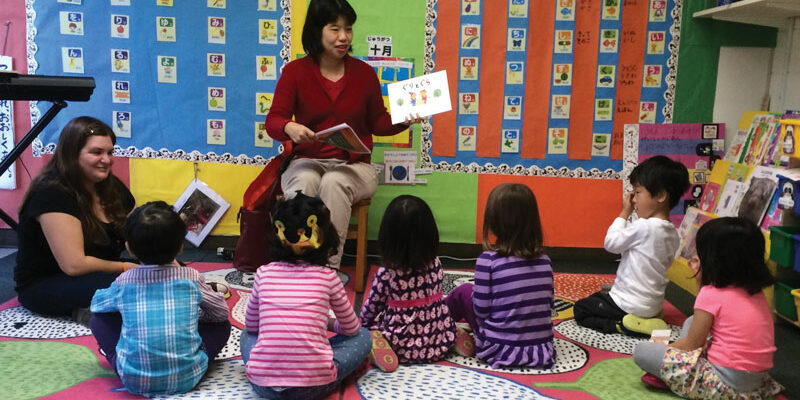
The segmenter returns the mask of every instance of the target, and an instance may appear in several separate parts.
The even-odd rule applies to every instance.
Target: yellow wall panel
[[[186,161],[180,161],[156,159],[146,159],[130,158],[130,188],[136,199],[136,204],[140,205],[149,201],[162,200],[172,204],[177,200],[184,190],[194,178],[194,163]],[[210,163],[198,163],[198,179],[202,181],[232,205],[210,234],[215,235],[239,235],[239,225],[236,221],[236,216],[241,206],[244,192],[249,185],[263,168],[262,166],[251,166]]]

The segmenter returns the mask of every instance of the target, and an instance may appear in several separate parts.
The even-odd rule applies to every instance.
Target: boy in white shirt
[[[664,156],[653,156],[635,167],[629,178],[634,190],[624,196],[621,212],[608,229],[603,246],[608,252],[623,254],[614,284],[609,292],[597,292],[575,303],[574,313],[577,324],[605,333],[619,332],[634,335],[650,335],[654,329],[668,329],[661,317],[667,283],[666,273],[680,244],[680,239],[676,228],[669,218],[669,213],[689,186],[688,172],[685,166]],[[634,210],[639,218],[632,222],[627,221]]]

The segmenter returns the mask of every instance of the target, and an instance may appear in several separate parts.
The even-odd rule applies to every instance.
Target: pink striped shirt
[[[247,332],[258,333],[258,340],[252,350],[246,366],[246,374],[250,381],[258,386],[279,387],[284,386],[295,387],[316,386],[330,383],[335,380],[337,371],[332,359],[333,355],[327,336],[328,309],[332,309],[337,319],[334,325],[334,332],[351,336],[357,335],[360,324],[348,299],[341,281],[334,270],[316,265],[275,262],[260,267],[256,273],[253,289],[245,314]]]

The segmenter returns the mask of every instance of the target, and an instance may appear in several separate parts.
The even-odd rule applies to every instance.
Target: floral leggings
[[[682,397],[692,399],[767,399],[782,391],[782,387],[765,372],[754,372],[738,370],[714,365],[705,356],[705,348],[701,348],[687,352],[656,343],[648,342],[642,342],[637,344],[634,350],[634,360],[643,370],[659,377],[668,385],[671,391]],[[692,320],[691,316],[683,325],[681,337],[687,336]]]

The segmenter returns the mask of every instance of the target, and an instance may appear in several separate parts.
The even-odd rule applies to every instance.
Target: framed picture
[[[187,187],[178,199],[173,206],[175,210],[186,224],[187,230],[186,239],[196,246],[199,246],[230,206],[230,204],[203,182],[198,180],[193,180]]]

